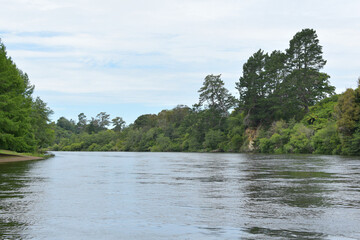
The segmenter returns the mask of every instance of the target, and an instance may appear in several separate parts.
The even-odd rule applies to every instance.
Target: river
[[[301,155],[263,155],[188,153],[66,152],[55,152],[56,157],[46,160],[0,164],[0,239],[165,239],[336,239],[360,239],[360,157],[352,157]]]

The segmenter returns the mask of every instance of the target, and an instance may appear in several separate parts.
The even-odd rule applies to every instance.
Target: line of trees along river
[[[360,87],[354,90],[349,88],[343,94],[334,95],[335,88],[329,84],[329,76],[321,71],[326,63],[322,55],[322,49],[315,31],[311,29],[305,29],[296,34],[285,51],[274,51],[269,54],[260,49],[249,58],[243,67],[243,74],[235,85],[241,96],[237,100],[225,87],[220,75],[209,75],[205,77],[203,85],[199,90],[199,102],[191,107],[180,105],[170,110],[164,110],[157,114],[148,114],[138,117],[133,124],[127,126],[120,116],[111,120],[110,116],[103,111],[89,121],[82,112],[77,122],[61,117],[56,124],[56,144],[50,149],[54,150],[77,151],[209,151],[242,152],[250,151],[265,153],[306,153],[329,154],[360,155]],[[115,127],[111,130],[106,129],[111,123]]]
[[[146,114],[138,117],[133,124],[127,126],[121,117],[111,118],[109,114],[102,112],[95,117],[87,118],[84,113],[80,113],[77,121],[62,117],[49,125],[48,117],[51,112],[41,100],[42,106],[41,111],[46,128],[41,128],[42,134],[30,136],[30,140],[42,135],[45,141],[36,140],[36,146],[46,147],[50,150],[71,151],[207,151],[277,153],[306,153],[360,155],[360,85],[355,89],[348,89],[343,93],[336,96],[334,87],[330,85],[329,76],[321,71],[326,63],[322,55],[322,49],[316,33],[313,29],[305,29],[295,34],[290,41],[288,50],[266,53],[261,49],[252,55],[243,66],[243,74],[235,85],[240,94],[238,100],[226,89],[220,75],[209,75],[205,77],[203,85],[199,90],[199,101],[191,107],[180,105],[170,110],[164,110],[157,114]],[[27,77],[16,69],[19,79],[25,83],[24,91],[29,89]],[[2,128],[0,141],[3,141],[7,129]],[[10,148],[10,144],[1,143],[0,147]],[[25,127],[25,134],[34,131]],[[52,142],[53,131],[56,139]],[[110,124],[113,128],[109,129]]]

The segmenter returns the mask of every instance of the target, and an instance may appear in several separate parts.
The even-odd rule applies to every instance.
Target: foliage
[[[207,75],[199,92],[199,101],[191,108],[181,105],[169,110],[163,110],[157,114],[147,114],[139,116],[133,123],[127,126],[121,117],[110,118],[109,114],[102,112],[88,120],[84,114],[80,113],[77,122],[62,117],[52,125],[56,135],[55,144],[51,149],[66,151],[164,151],[213,152],[217,151],[236,152],[255,152],[281,154],[286,153],[306,153],[360,155],[360,87],[354,90],[349,88],[344,94],[333,95],[334,89],[329,83],[329,76],[321,71],[326,62],[322,56],[322,50],[315,31],[311,29],[305,29],[294,36],[285,52],[277,51],[267,54],[262,49],[253,54],[243,66],[243,74],[235,85],[240,95],[237,101],[225,87],[220,75]],[[41,110],[46,114],[46,105],[42,105]],[[42,139],[35,134],[32,139]],[[107,129],[111,122],[113,129]],[[3,133],[0,137],[7,138]],[[26,89],[31,92],[29,85]]]
[[[125,125],[125,121],[120,117],[114,117],[116,118],[112,119],[112,123],[114,127],[113,130],[117,132],[120,132],[123,128]]]
[[[338,103],[336,106],[337,123],[339,131],[344,135],[350,136],[359,128],[360,112],[360,100],[359,87],[356,91],[352,89],[347,89],[344,94],[339,97]]]
[[[52,112],[40,98],[36,98],[35,102],[32,98],[34,87],[30,82],[27,74],[18,69],[10,57],[8,57],[4,44],[0,41],[0,148],[10,150],[22,152],[33,152],[52,143],[53,136],[53,132],[49,124],[49,116]]]
[[[37,145],[38,148],[45,148],[52,144],[54,141],[55,136],[53,127],[50,123],[50,115],[54,113],[53,112],[49,107],[48,108],[46,103],[42,101],[38,96],[34,102],[33,100],[32,106],[31,119],[31,123],[34,133],[34,135]]]
[[[316,132],[311,141],[314,149],[314,153],[319,154],[340,154],[341,141],[340,140],[339,134],[337,131],[335,122],[331,122],[323,128]]]
[[[207,108],[219,111],[223,114],[227,115],[229,109],[235,105],[235,99],[224,86],[224,82],[221,79],[221,75],[208,75],[205,79],[203,85],[198,92],[200,93],[199,100],[199,106],[206,104]]]
[[[209,130],[205,135],[205,140],[203,144],[205,148],[210,149],[214,149],[216,150],[220,148],[219,144],[225,140],[225,137],[223,133],[219,130]]]
[[[309,106],[315,105],[315,103],[333,93],[335,88],[329,84],[329,76],[319,71],[325,66],[326,62],[322,56],[322,47],[319,43],[315,30],[311,29],[304,29],[300,32],[296,33],[292,40],[290,41],[290,45],[286,52],[287,59],[286,66],[287,75],[284,80],[284,84],[287,90],[293,94],[289,96],[296,105],[293,107],[298,107],[299,110],[304,110],[307,114]]]
[[[315,130],[321,129],[327,126],[328,122],[335,121],[335,106],[337,105],[339,96],[337,95],[333,95],[332,97],[326,98],[322,100],[314,106],[313,106],[309,108],[309,112],[305,115],[302,121],[303,124],[314,129]]]
[[[239,108],[245,112],[246,116],[244,122],[247,127],[254,127],[265,124],[267,126],[273,122],[281,119],[288,120],[292,118],[299,120],[306,114],[311,106],[330,95],[334,93],[334,87],[329,84],[329,77],[327,74],[320,72],[326,62],[322,57],[322,48],[320,45],[315,31],[311,29],[305,29],[296,34],[290,42],[290,46],[285,53],[278,51],[274,51],[270,54],[264,53],[261,49],[252,55],[243,66],[243,75],[235,85],[240,94],[239,104]]]

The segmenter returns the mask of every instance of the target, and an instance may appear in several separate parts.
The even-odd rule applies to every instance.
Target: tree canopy
[[[8,57],[4,44],[0,41],[0,148],[5,149],[24,152],[32,152],[41,147],[51,144],[53,133],[49,126],[49,115],[53,113],[39,97],[33,100],[32,96],[34,88],[30,83],[28,75],[17,68],[17,67],[10,57]]]
[[[246,113],[245,121],[247,126],[257,126],[260,124],[269,124],[274,121],[282,119],[288,120],[292,118],[300,119],[310,110],[308,108],[328,96],[334,93],[334,87],[329,84],[329,76],[325,73],[320,72],[326,63],[322,55],[322,47],[319,43],[315,30],[309,29],[303,29],[294,36],[285,52],[277,51],[273,51],[270,55],[260,50],[252,55],[243,66],[243,74],[235,85],[240,95],[239,101],[240,103],[239,108]]]

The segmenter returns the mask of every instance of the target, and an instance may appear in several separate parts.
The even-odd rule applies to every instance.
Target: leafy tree
[[[101,113],[97,114],[96,119],[100,128],[102,129],[106,129],[107,125],[108,127],[110,123],[110,115],[105,112],[99,112]]]
[[[90,134],[95,133],[97,133],[103,130],[104,130],[108,129],[106,128],[110,123],[110,115],[105,112],[99,112],[101,113],[97,114],[96,118],[93,118],[93,116],[86,127],[86,131]]]
[[[260,49],[250,57],[247,61],[243,66],[243,75],[236,84],[236,88],[239,92],[240,97],[239,101],[240,103],[240,107],[246,114],[245,120],[247,126],[255,126],[259,124],[264,117],[264,111],[267,108],[263,106],[266,102],[266,97],[271,93],[271,89],[269,88],[268,79],[265,78],[265,66],[268,55],[264,54],[263,50]]]
[[[360,114],[360,86],[356,91],[352,89],[347,89],[339,98],[337,106],[336,104],[337,125],[340,133],[344,135],[350,136],[359,128]]]
[[[219,147],[220,143],[224,141],[225,139],[225,137],[223,133],[219,130],[214,130],[210,129],[206,134],[205,136],[204,147],[209,149],[210,150],[217,150]]]
[[[60,117],[57,121],[56,125],[61,128],[72,132],[75,133],[76,127],[74,120],[68,120],[68,119],[64,117]]]
[[[34,151],[36,143],[34,137],[33,130],[31,126],[31,95],[33,89],[28,80],[27,75],[21,72],[7,55],[6,49],[0,40],[0,118],[0,148],[18,151]]]
[[[204,79],[203,86],[197,91],[200,93],[199,100],[199,106],[205,105],[210,109],[214,109],[219,111],[223,114],[227,115],[230,108],[234,107],[235,103],[235,99],[224,86],[224,82],[221,79],[221,75],[209,75]]]
[[[86,125],[86,129],[87,133],[92,134],[92,133],[96,133],[100,131],[101,131],[101,129],[99,125],[99,121],[95,118],[92,117],[87,126]]]
[[[78,116],[78,120],[77,127],[80,132],[84,131],[86,129],[87,123],[87,119],[85,114],[84,113],[80,113]]]
[[[357,89],[347,89],[339,98],[338,103],[335,108],[337,119],[337,124],[338,130],[341,134],[342,150],[342,154],[349,155],[360,155],[360,79],[359,84]]]
[[[134,122],[134,128],[150,128],[155,127],[156,123],[156,115],[152,114],[146,114],[139,116]]]
[[[284,146],[285,152],[290,153],[312,153],[313,149],[312,145],[310,140],[313,135],[314,131],[300,123],[299,123],[294,126],[289,142]]]
[[[310,106],[314,105],[318,101],[334,93],[334,87],[330,85],[329,80],[330,77],[326,74],[319,71],[326,65],[326,60],[323,59],[322,52],[322,47],[319,43],[318,37],[314,29],[304,29],[297,33],[290,42],[290,46],[286,51],[286,58],[287,56],[286,67],[287,75],[284,80],[283,84],[286,92],[290,93],[292,94],[287,96],[291,99],[292,107],[294,109],[303,110],[306,114]]]
[[[114,127],[113,130],[117,132],[120,132],[123,128],[125,126],[125,122],[121,117],[117,117],[113,119],[112,118],[112,123]]]
[[[339,134],[337,131],[335,122],[330,122],[327,126],[317,131],[311,140],[314,148],[314,152],[317,154],[339,154],[340,152],[341,143],[340,139]]]
[[[309,112],[305,115],[302,121],[302,123],[316,130],[321,129],[327,126],[328,122],[331,121],[329,122],[335,121],[335,106],[337,105],[339,96],[338,95],[334,95],[332,96],[324,99],[319,102],[315,105],[309,108]]]
[[[287,97],[288,93],[283,88],[283,82],[286,75],[285,68],[286,54],[280,51],[273,51],[266,59],[265,64],[265,68],[264,77],[266,80],[265,86],[267,89],[266,96],[265,94],[266,99],[263,104],[262,108],[266,108],[265,113],[267,115],[263,116],[266,123],[271,123],[278,120],[283,119],[288,119],[293,116],[293,114],[287,115],[286,114],[287,111],[284,111],[285,105],[290,101]]]
[[[52,144],[54,140],[54,131],[50,123],[50,115],[54,113],[53,112],[49,107],[48,108],[46,103],[42,101],[38,96],[35,101],[32,103],[31,122],[32,127],[34,131],[35,139],[37,143],[37,146],[40,148],[46,147]]]

